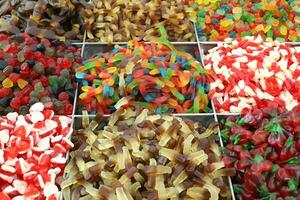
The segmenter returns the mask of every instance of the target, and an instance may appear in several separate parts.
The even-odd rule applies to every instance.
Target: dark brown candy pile
[[[112,115],[104,128],[98,128],[102,118],[98,115],[90,122],[86,111],[84,113],[82,123],[83,128],[78,130],[74,141],[76,150],[70,153],[71,159],[65,170],[65,179],[61,185],[65,199],[98,199],[135,200],[149,199],[153,200],[160,199],[217,199],[221,196],[230,199],[230,194],[223,177],[236,174],[233,168],[225,169],[224,163],[220,158],[221,153],[218,145],[215,141],[214,136],[217,127],[216,123],[211,123],[206,129],[201,123],[185,120],[181,118],[167,115],[156,115],[148,114],[149,110],[134,111],[130,109],[119,109]]]
[[[82,21],[85,7],[88,7],[88,3],[84,0],[39,0],[35,1],[19,0],[12,1],[0,1],[0,10],[1,22],[0,31],[3,32],[13,34],[24,32],[36,37],[43,38],[64,40],[68,39],[69,40],[77,39],[81,40],[84,31],[82,27],[83,23]]]

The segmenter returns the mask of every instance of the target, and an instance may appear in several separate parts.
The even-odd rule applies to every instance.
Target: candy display
[[[85,8],[89,7],[88,3],[84,0],[76,1],[72,1],[36,0],[19,0],[17,1],[1,1],[1,7],[0,11],[1,21],[0,32],[3,32],[13,34],[20,33],[24,31],[29,34],[36,37],[43,38],[65,40],[76,39],[83,40],[83,17]]]
[[[31,37],[25,34],[18,35],[9,37],[5,35],[0,35],[0,114],[5,114],[12,111],[16,111],[20,114],[26,114],[30,108],[28,106],[40,101],[45,104],[47,109],[54,109],[57,114],[71,114],[73,109],[73,102],[76,84],[75,85],[74,75],[70,74],[77,67],[81,65],[80,49],[73,46],[67,46],[57,40],[50,41],[46,39],[39,39]]]
[[[140,41],[141,40],[147,41],[154,36],[160,36],[159,28],[164,26],[167,31],[168,39],[171,41],[195,41],[194,28],[192,21],[192,17],[195,13],[194,9],[189,6],[186,1],[180,0],[129,0],[113,1],[107,0],[101,1],[93,0],[90,8],[85,10],[85,27],[87,30],[87,39],[92,40],[97,40],[103,42],[116,42],[134,40]]]
[[[235,167],[237,171],[237,175],[234,179],[234,188],[237,199],[300,199],[300,187],[299,183],[300,177],[300,139],[299,135],[300,125],[300,107],[298,106],[289,112],[273,103],[267,107],[247,109],[242,111],[242,117],[237,118],[231,117],[226,120],[224,128],[221,133],[223,139],[227,144],[225,149],[223,159],[226,167]]]
[[[220,152],[219,147],[215,142],[214,136],[218,124],[210,123],[207,129],[200,122],[186,121],[180,118],[166,115],[153,115],[146,109],[118,109],[110,118],[107,124],[102,128],[97,128],[102,120],[100,114],[90,122],[86,110],[83,114],[82,123],[83,128],[78,130],[74,137],[75,150],[70,153],[71,159],[65,169],[66,179],[61,183],[64,199],[115,199],[119,200],[132,199],[172,199],[176,198],[185,199],[217,199],[221,196],[225,198],[230,198],[230,193],[222,177],[236,174],[235,170],[231,168],[224,169],[224,164],[220,159]]]
[[[300,200],[300,0],[0,0],[0,200],[219,200]]]
[[[300,73],[299,67],[300,59],[300,49],[286,44],[282,44],[275,42],[264,42],[261,37],[245,37],[247,38],[234,40],[232,39],[226,40],[227,44],[222,45],[209,50],[209,54],[205,56],[205,62],[204,60],[205,69],[213,71],[209,79],[210,85],[210,91],[209,95],[213,100],[215,107],[218,112],[239,112],[244,108],[254,106],[261,103],[260,100],[267,100],[274,101],[280,105],[290,110],[300,102],[300,90],[298,89]]]
[[[207,4],[208,1],[200,1],[197,2],[199,3],[197,23],[197,30],[200,41],[222,41],[228,37],[235,38],[249,36],[255,36],[259,35],[268,40],[288,41],[299,42],[300,40],[300,2],[296,0],[262,0],[258,1],[246,0],[241,1],[239,0],[222,0]]]
[[[183,51],[176,50],[174,46],[167,40],[163,38],[157,39],[153,38],[151,44],[146,44],[142,42],[129,41],[127,47],[117,46],[110,52],[106,53],[101,53],[85,61],[83,66],[76,69],[76,78],[82,85],[79,97],[81,105],[90,112],[94,113],[96,112],[108,114],[123,106],[141,106],[157,113],[164,113],[169,112],[184,113],[210,112],[211,110],[208,106],[208,99],[207,95],[209,88],[206,82],[206,76],[208,72],[202,68],[201,64],[189,54]]]
[[[31,106],[29,114],[25,116],[19,115],[15,112],[7,114],[6,116],[0,118],[1,125],[0,126],[0,200],[21,199],[37,199],[58,200],[59,190],[58,184],[64,170],[64,166],[66,162],[66,153],[73,147],[73,143],[69,139],[72,132],[71,123],[71,119],[64,116],[54,117],[54,111],[45,108],[42,103],[37,103]]]

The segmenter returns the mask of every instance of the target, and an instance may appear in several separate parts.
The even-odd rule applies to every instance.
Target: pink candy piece
[[[264,42],[261,37],[246,37],[243,39],[227,39],[225,44],[209,50],[209,52],[205,57],[204,63],[205,69],[213,70],[209,79],[210,85],[210,91],[209,95],[213,100],[215,107],[218,112],[240,112],[244,108],[255,106],[264,102],[274,102],[290,110],[300,102],[300,92],[299,88],[300,78],[300,49],[291,46],[287,44],[281,44],[277,42]]]
[[[58,199],[59,190],[56,184],[56,179],[61,175],[65,165],[67,152],[73,147],[73,143],[69,139],[70,135],[73,131],[71,125],[71,118],[64,116],[54,116],[52,110],[44,110],[43,104],[37,103],[30,108],[30,113],[26,116],[20,116],[16,113],[10,113],[5,117],[0,118],[0,191],[12,199]]]

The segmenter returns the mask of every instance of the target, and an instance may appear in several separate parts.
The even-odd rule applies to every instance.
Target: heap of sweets
[[[0,35],[0,113],[5,114],[12,111],[16,111],[20,114],[26,114],[30,108],[28,106],[40,101],[49,109],[54,109],[57,114],[72,114],[73,104],[75,85],[71,72],[74,72],[74,68],[81,65],[80,49],[72,46],[67,46],[57,40],[50,41],[46,39],[40,39],[29,36],[25,34],[17,34],[19,35],[9,37],[5,35]]]
[[[0,32],[11,34],[16,34],[21,32],[25,32],[35,37],[52,39],[67,40],[73,40],[75,39],[82,40],[83,36],[83,23],[84,9],[89,6],[85,0],[77,1],[65,1],[43,0],[20,0],[18,1],[2,1],[0,12],[1,20]]]
[[[295,107],[292,111],[287,112],[285,108],[279,106],[274,103],[269,103],[269,105],[258,108],[246,109],[242,110],[242,116],[238,118],[231,117],[226,120],[224,128],[221,132],[223,141],[226,143],[223,158],[226,167],[235,167],[237,171],[237,175],[233,178],[235,195],[237,199],[300,199],[300,187],[299,183],[300,177],[300,138],[299,134],[300,126],[300,106]]]
[[[205,69],[210,69],[212,74],[209,80],[210,84],[210,91],[209,96],[213,99],[217,112],[239,112],[244,108],[254,106],[261,103],[260,100],[265,100],[274,101],[280,105],[290,110],[300,102],[300,91],[298,86],[300,82],[300,51],[299,47],[293,47],[287,44],[281,44],[277,42],[264,42],[262,38],[250,36],[243,39],[228,39],[226,44],[216,47],[210,50],[204,61]]]
[[[59,192],[59,182],[62,181],[62,177],[66,161],[66,154],[74,145],[69,139],[72,132],[71,123],[71,119],[64,116],[54,117],[54,111],[45,108],[42,103],[36,103],[30,107],[30,113],[25,116],[19,115],[15,112],[7,114],[6,116],[0,118],[1,125],[0,126],[0,200],[18,199],[43,200],[58,200]]]
[[[209,123],[206,129],[200,122],[188,121],[178,117],[152,114],[146,109],[125,109],[121,108],[114,113],[104,127],[100,128],[103,120],[99,114],[90,122],[86,110],[83,114],[82,123],[83,128],[78,130],[74,136],[74,151],[70,153],[71,159],[65,169],[65,179],[61,185],[64,199],[115,199],[119,200],[146,199],[156,200],[161,199],[207,199],[230,198],[230,193],[223,177],[236,174],[234,168],[224,168],[224,164],[221,160],[221,153],[219,147],[215,142],[215,134],[218,126],[215,122]]]
[[[111,113],[119,107],[123,105],[134,106],[141,106],[157,113],[175,112],[178,113],[187,113],[210,112],[208,105],[208,98],[207,94],[209,89],[205,79],[208,72],[203,69],[200,63],[189,54],[182,51],[177,51],[173,45],[165,39],[161,38],[157,39],[153,38],[151,44],[146,44],[142,42],[129,41],[126,47],[117,46],[110,52],[97,55],[88,60],[84,61],[84,66],[80,67],[76,69],[76,78],[81,84],[80,104],[90,112],[97,112],[107,114]]]
[[[147,41],[154,36],[160,36],[159,27],[163,26],[167,29],[168,37],[169,41],[195,41],[194,28],[191,17],[190,16],[195,15],[195,11],[182,0],[124,0],[118,1],[114,0],[112,1],[108,0],[102,1],[92,0],[92,7],[85,9],[85,27],[87,30],[87,40],[98,40],[102,42],[116,42],[134,40],[140,41],[141,40]],[[192,18],[195,20],[196,16]]]
[[[200,40],[207,41],[222,41],[228,37],[235,38],[249,36],[255,36],[260,35],[268,40],[289,41],[295,42],[300,40],[300,2],[296,0],[269,0],[253,1],[247,0],[243,1],[237,0],[223,0],[208,4],[205,7],[202,2],[199,7],[197,22],[197,32]]]

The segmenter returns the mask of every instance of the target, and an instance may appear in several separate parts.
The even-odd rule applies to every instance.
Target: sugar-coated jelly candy
[[[248,36],[257,36],[259,35],[266,40],[276,40],[282,42],[286,41],[299,42],[300,40],[299,17],[300,11],[299,1],[295,0],[264,0],[260,1],[242,0],[244,1],[236,0],[231,1],[225,0],[212,1],[197,1],[192,4],[193,11],[197,12],[196,26],[199,39],[205,41],[224,41],[226,37],[237,38]]]
[[[97,55],[85,61],[82,66],[76,69],[76,76],[81,88],[81,94],[79,95],[80,103],[83,106],[90,112],[112,113],[116,109],[123,106],[133,106],[137,105],[159,113],[174,112],[182,113],[205,112],[209,112],[207,93],[209,89],[206,79],[209,72],[203,69],[200,63],[189,54],[185,52],[176,50],[174,46],[167,40],[163,37],[159,38],[152,38],[151,44],[145,44],[141,42],[129,41],[126,47],[120,46],[116,46],[112,51],[102,55]],[[198,105],[193,107],[193,103],[185,103],[194,101]]]

